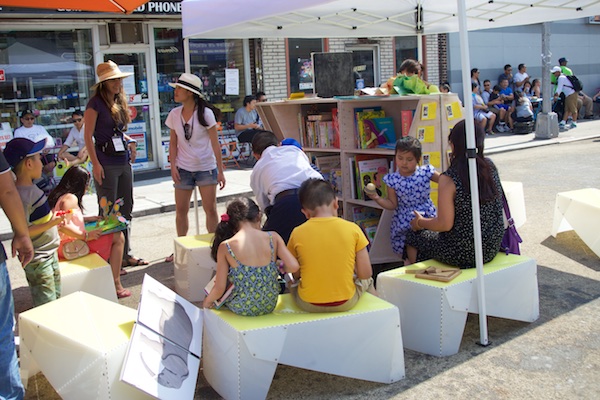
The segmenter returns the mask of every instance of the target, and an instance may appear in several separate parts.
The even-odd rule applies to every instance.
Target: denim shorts
[[[218,174],[218,170],[216,168],[210,171],[200,171],[192,172],[179,168],[178,167],[178,171],[180,176],[180,180],[179,184],[174,184],[174,188],[179,189],[188,190],[192,190],[196,186],[204,186],[217,185],[218,183],[217,178]]]

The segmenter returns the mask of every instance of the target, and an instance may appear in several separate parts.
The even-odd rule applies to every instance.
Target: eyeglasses
[[[190,124],[186,123],[183,126],[184,129],[185,139],[189,141],[191,138],[192,134],[192,130]]]
[[[76,119],[73,119],[73,123],[74,122],[78,123],[82,121],[82,119],[80,118]]]

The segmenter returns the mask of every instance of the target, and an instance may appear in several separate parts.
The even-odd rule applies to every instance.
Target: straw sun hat
[[[98,78],[98,80],[95,86],[99,85],[98,84],[108,80],[121,78],[128,77],[134,74],[130,72],[123,72],[119,69],[118,65],[111,60],[98,64],[96,71]]]
[[[200,91],[201,86],[202,88],[202,83],[199,77],[193,74],[183,73],[179,78],[177,83],[169,83],[170,86],[174,88],[177,86],[181,87],[198,95],[201,97],[203,97]]]

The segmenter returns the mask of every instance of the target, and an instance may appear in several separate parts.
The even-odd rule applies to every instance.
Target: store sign
[[[181,14],[181,1],[149,1],[136,9],[133,13],[136,14]]]
[[[172,0],[170,1],[150,1],[147,3],[142,5],[132,12],[134,14],[163,15],[181,15],[181,0]],[[0,7],[0,14],[70,14],[68,13],[77,14],[96,14],[98,13],[71,9],[44,9],[8,7]]]
[[[126,134],[134,140],[136,140],[136,147],[137,151],[135,164],[146,162],[148,161],[147,141],[146,124],[145,122],[138,122],[134,123],[130,123],[127,130]]]
[[[5,71],[4,69],[0,69],[0,82],[2,82],[6,81]]]

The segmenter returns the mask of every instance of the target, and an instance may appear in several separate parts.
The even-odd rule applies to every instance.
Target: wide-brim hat
[[[193,74],[183,73],[179,78],[176,83],[169,83],[170,86],[174,88],[177,86],[179,86],[196,94],[202,97],[202,94],[200,90],[202,86],[202,83],[199,77]]]
[[[24,159],[29,156],[40,153],[43,151],[46,144],[46,137],[38,142],[34,142],[26,138],[12,138],[6,145],[4,152],[5,158],[13,169]]]
[[[134,74],[131,72],[123,72],[119,69],[118,65],[111,60],[109,60],[98,65],[96,69],[96,73],[98,77],[97,83],[93,86],[97,86],[98,84],[108,80],[114,79],[125,78]]]

